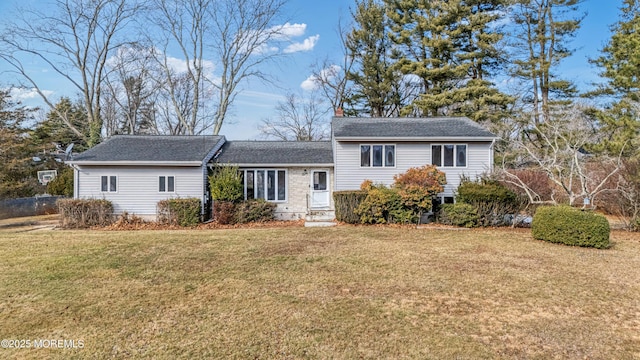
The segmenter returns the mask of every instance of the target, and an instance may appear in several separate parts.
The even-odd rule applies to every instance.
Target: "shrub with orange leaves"
[[[443,187],[446,183],[446,176],[442,171],[438,170],[436,166],[432,165],[425,165],[421,167],[415,167],[408,169],[405,173],[399,174],[394,176],[394,186],[401,189],[404,188],[416,187],[421,188],[433,195],[434,195],[443,191]]]

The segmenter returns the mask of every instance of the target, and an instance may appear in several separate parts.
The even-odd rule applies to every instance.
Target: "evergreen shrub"
[[[460,202],[452,204],[442,204],[439,209],[438,218],[439,222],[448,225],[470,228],[475,227],[479,225],[480,217],[478,214],[477,209],[472,205]]]
[[[475,207],[479,218],[478,226],[496,226],[505,225],[505,216],[511,214],[515,214],[519,209],[520,202],[517,194],[498,182],[488,179],[481,179],[476,182],[467,179],[463,179],[457,190],[456,199],[457,203],[466,203]]]
[[[367,192],[361,190],[359,191],[337,191],[333,193],[335,208],[335,215],[337,220],[345,223],[356,224],[361,222],[360,216],[356,214],[356,210],[362,202],[367,196]]]
[[[575,246],[602,248],[609,248],[610,227],[606,218],[601,215],[568,206],[542,206],[537,209],[532,222],[532,235],[535,239]]]
[[[192,226],[196,225],[200,222],[201,202],[199,198],[176,198],[172,199],[162,200],[157,203],[158,222],[166,224],[176,224],[182,226]]]

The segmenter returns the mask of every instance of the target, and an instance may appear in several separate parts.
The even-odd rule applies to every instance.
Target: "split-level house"
[[[463,117],[429,118],[365,118],[333,117],[330,141],[306,142],[284,141],[228,141],[222,136],[113,136],[95,147],[77,155],[69,163],[74,167],[74,198],[102,198],[112,201],[116,215],[125,211],[147,218],[155,218],[158,200],[176,197],[194,197],[202,199],[204,215],[210,214],[211,202],[208,187],[207,173],[213,166],[237,165],[242,173],[244,199],[264,199],[277,204],[276,217],[280,219],[300,219],[312,214],[319,214],[324,219],[333,217],[333,191],[358,189],[364,180],[391,185],[394,176],[414,167],[433,164],[446,174],[447,184],[439,199],[443,202],[452,202],[462,175],[473,179],[483,173],[490,171],[493,163],[493,146],[496,136],[475,122]]]

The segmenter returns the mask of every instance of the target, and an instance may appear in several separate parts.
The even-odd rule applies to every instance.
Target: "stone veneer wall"
[[[310,172],[311,168],[287,168],[288,178],[288,201],[283,203],[278,203],[275,214],[276,218],[280,220],[294,220],[303,219],[307,213],[307,198],[310,193],[310,189],[311,177]],[[333,189],[334,183],[333,169],[328,169],[330,176],[329,188]],[[333,196],[330,196],[330,209],[334,210]],[[307,173],[303,174],[306,169]],[[326,168],[320,168],[324,170]]]

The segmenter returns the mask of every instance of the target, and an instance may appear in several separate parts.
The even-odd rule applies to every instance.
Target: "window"
[[[268,201],[286,201],[286,170],[257,170],[251,169],[249,170],[241,170],[244,187],[244,196],[245,200],[252,199],[264,199]]]
[[[175,177],[173,176],[160,176],[159,179],[159,192],[175,192]]]
[[[327,172],[325,171],[314,171],[313,176],[313,182],[314,190],[320,190],[318,191],[327,190]]]
[[[370,159],[370,146],[368,145],[362,145],[360,146],[361,162],[361,167],[369,167],[371,162]]]
[[[361,167],[395,167],[395,145],[360,145],[360,153]]]
[[[467,167],[467,145],[457,144],[459,145],[445,144],[443,145],[432,145],[432,164],[439,167]]]
[[[117,177],[115,176],[101,176],[101,191],[104,192],[117,192]]]

